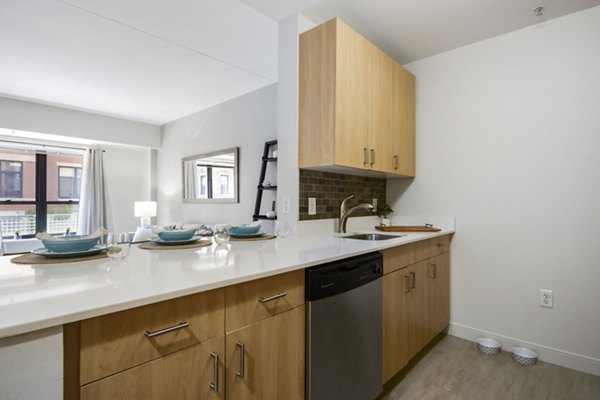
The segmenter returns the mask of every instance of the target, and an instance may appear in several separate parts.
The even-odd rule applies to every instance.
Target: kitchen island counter
[[[0,338],[16,335],[157,302],[308,267],[344,258],[454,233],[453,227],[434,233],[412,233],[392,239],[379,241],[367,241],[348,239],[331,234],[296,236],[260,241],[231,241],[225,247],[215,245],[194,249],[172,250],[144,250],[133,244],[129,257],[122,261],[104,259],[73,263],[36,265],[13,264],[10,256],[0,257]]]

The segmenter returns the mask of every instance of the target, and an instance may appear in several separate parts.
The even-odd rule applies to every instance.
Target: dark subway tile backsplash
[[[371,203],[373,198],[378,198],[378,204],[386,203],[386,178],[375,178],[301,169],[299,175],[299,220],[306,220],[339,218],[339,206],[342,200],[353,193],[356,197],[349,202],[350,207],[363,202]],[[308,197],[316,197],[317,215],[308,215]],[[352,216],[366,216],[375,214],[367,211],[360,210],[352,214]]]

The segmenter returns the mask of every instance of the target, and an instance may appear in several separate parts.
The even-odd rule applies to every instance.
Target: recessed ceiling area
[[[339,17],[379,46],[398,61],[403,64],[486,39],[588,8],[600,5],[600,0],[451,0],[325,0],[321,1],[309,0],[241,0],[274,19],[280,20],[296,12],[300,12],[315,23],[319,24],[335,17]],[[540,5],[545,6],[542,17],[535,16],[533,9]]]
[[[162,124],[271,84],[277,82],[277,23],[264,15],[237,0],[202,1],[178,0],[176,4],[159,0],[108,0],[100,2],[83,0],[51,1],[20,0],[2,2],[0,13],[0,48],[2,55],[0,66],[0,96],[22,99],[157,124]]]
[[[578,11],[600,5],[600,0],[545,0],[541,4],[534,0],[368,0],[179,0],[175,2],[160,0],[15,0],[0,2],[0,96],[30,101],[161,125],[277,82],[278,22],[298,12],[317,23],[339,16],[401,63],[409,62]],[[545,12],[538,18],[532,10],[542,4]]]

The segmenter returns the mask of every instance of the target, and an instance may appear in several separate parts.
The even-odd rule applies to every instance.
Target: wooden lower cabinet
[[[226,365],[226,391],[228,399],[242,400],[249,399],[304,399],[305,339],[305,306],[300,306],[230,333],[226,334],[226,352],[227,356]]]
[[[450,265],[449,252],[427,260],[426,275],[424,278],[425,292],[428,297],[426,303],[428,308],[425,310],[427,317],[427,337],[432,338],[448,326],[450,318],[450,304],[449,300],[450,294]]]
[[[81,388],[81,400],[127,400],[131,399],[144,400],[176,399],[181,400],[213,400],[224,399],[224,371],[225,337],[222,336],[163,357],[89,384],[85,385]]]
[[[446,328],[449,322],[449,279],[450,275],[449,262],[449,252],[439,255],[387,274],[383,278],[383,384],[397,373],[424,347],[439,333]]]

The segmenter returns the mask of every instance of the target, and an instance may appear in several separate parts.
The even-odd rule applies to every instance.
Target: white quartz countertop
[[[145,250],[133,245],[129,256],[122,262],[106,259],[74,263],[35,265],[13,264],[10,256],[0,257],[0,338],[45,328],[212,289],[308,267],[356,255],[379,250],[452,233],[454,229],[445,229],[436,233],[411,233],[397,238],[374,242],[340,238],[332,234],[322,235],[296,236],[262,241],[230,241],[225,248],[213,245],[196,249],[170,250]]]

